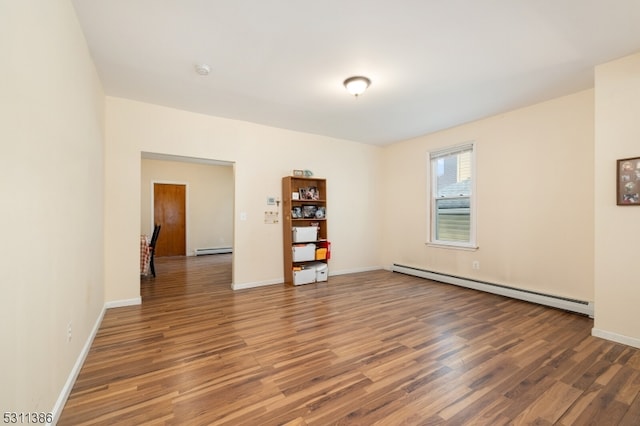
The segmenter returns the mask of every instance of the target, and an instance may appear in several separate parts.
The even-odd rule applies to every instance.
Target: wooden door
[[[154,183],[154,224],[161,224],[161,231],[156,246],[155,256],[182,256],[186,255],[186,185],[174,184],[162,184]]]

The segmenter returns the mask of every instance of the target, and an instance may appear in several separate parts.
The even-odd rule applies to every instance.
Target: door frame
[[[155,225],[155,217],[154,215],[155,211],[154,188],[155,184],[160,184],[181,185],[185,186],[185,256],[194,255],[190,252],[189,237],[189,191],[189,186],[188,182],[181,181],[159,180],[153,180],[153,178],[150,182],[150,200],[151,204],[150,208],[151,220],[150,222],[152,226]]]

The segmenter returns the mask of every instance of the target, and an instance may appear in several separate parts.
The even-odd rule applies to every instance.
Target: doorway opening
[[[226,161],[178,156],[157,153],[141,152],[141,234],[149,234],[156,223],[162,226],[155,253],[155,257],[180,256],[194,256],[206,253],[233,253],[234,245],[234,233],[235,163]]]

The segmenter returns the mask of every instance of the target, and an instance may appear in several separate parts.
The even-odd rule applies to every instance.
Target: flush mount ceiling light
[[[363,93],[370,86],[371,82],[369,78],[361,76],[355,76],[347,79],[343,83],[348,92],[357,97]]]
[[[196,64],[195,67],[195,71],[200,75],[205,76],[209,75],[211,69],[209,65],[205,64]]]

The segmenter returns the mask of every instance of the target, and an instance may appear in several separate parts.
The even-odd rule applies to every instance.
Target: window
[[[429,242],[433,244],[471,248],[475,248],[474,192],[475,172],[474,144],[472,143],[430,153],[431,185],[430,193],[431,205],[430,215],[431,219]]]

